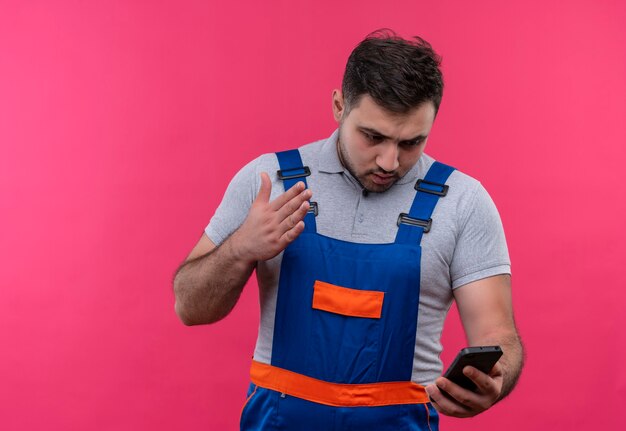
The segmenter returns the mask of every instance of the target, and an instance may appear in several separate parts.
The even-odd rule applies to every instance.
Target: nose
[[[399,155],[398,146],[392,142],[388,142],[380,146],[380,151],[376,158],[376,162],[378,166],[383,170],[387,172],[391,172],[396,170],[399,166],[399,161],[398,159]]]

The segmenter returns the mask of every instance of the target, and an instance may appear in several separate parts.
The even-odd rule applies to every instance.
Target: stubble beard
[[[368,177],[370,175],[374,173],[383,173],[383,171],[379,169],[369,170],[361,175],[358,174],[346,152],[341,140],[341,127],[340,129],[337,144],[337,151],[341,163],[365,191],[372,193],[381,193],[386,191],[392,187],[397,182],[399,178],[397,177],[388,184],[383,185],[372,182]]]

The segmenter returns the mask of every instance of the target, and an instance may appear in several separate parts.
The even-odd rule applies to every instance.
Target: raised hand
[[[258,194],[250,209],[247,218],[238,230],[231,236],[231,246],[239,258],[248,262],[253,262],[271,259],[283,250],[301,234],[304,229],[304,219],[309,208],[308,200],[312,197],[312,192],[304,187],[304,182],[298,182],[291,188],[270,202],[271,190],[271,181],[267,173],[261,172],[261,186]]]

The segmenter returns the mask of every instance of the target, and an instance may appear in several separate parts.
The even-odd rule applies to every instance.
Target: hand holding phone
[[[489,374],[495,364],[503,354],[502,349],[498,346],[478,346],[474,347],[468,347],[461,350],[451,365],[443,376],[462,387],[475,392],[476,386],[474,382],[463,374],[464,367],[469,365],[479,370],[484,373]]]

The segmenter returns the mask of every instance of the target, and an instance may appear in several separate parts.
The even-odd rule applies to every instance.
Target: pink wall
[[[381,1],[290,2],[120,1],[101,2],[53,1],[0,1],[0,430],[97,430],[236,429],[258,320],[256,286],[251,282],[232,316],[213,326],[185,328],[173,313],[172,273],[199,238],[234,171],[259,153],[284,149],[328,136],[335,127],[330,110],[331,90],[338,86],[349,51],[371,30],[387,25],[405,36],[421,34],[443,55],[447,89],[429,144],[429,153],[481,179],[500,208],[514,264],[514,298],[518,323],[528,350],[527,367],[517,391],[500,405],[473,420],[442,419],[446,430],[624,429],[626,394],[626,320],[625,221],[626,103],[626,4],[622,1],[517,2]],[[455,315],[446,328],[444,360],[446,364],[465,342]]]

